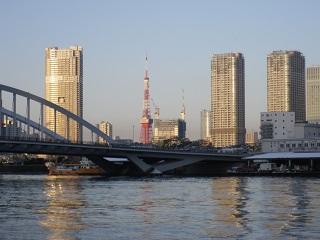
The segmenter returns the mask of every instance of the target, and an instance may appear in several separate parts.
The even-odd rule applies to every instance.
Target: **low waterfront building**
[[[263,152],[273,152],[296,151],[316,151],[320,150],[320,124],[295,122],[295,112],[262,112],[261,115],[261,146]]]
[[[159,143],[165,140],[177,137],[178,138],[182,139],[186,137],[186,122],[182,119],[154,119],[153,138],[153,142],[155,143]]]
[[[294,136],[295,114],[294,112],[262,112],[260,116],[260,129],[261,139],[282,139],[291,138]]]
[[[246,130],[246,141],[245,143],[252,146],[256,145],[258,141],[258,132],[256,132],[252,130],[248,130],[247,132]]]
[[[123,139],[118,136],[116,136],[113,142],[113,143],[121,145],[132,145],[134,143],[133,140],[134,139]]]
[[[306,151],[320,151],[320,138],[316,139],[296,138],[292,138],[294,139],[263,139],[262,142],[262,151],[265,152],[287,152]]]

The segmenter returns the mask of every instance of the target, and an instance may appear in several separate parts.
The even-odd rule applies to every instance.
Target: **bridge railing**
[[[60,140],[49,138],[43,138],[41,139],[36,137],[28,136],[0,136],[0,141],[9,141],[15,142],[13,141],[24,142],[30,142],[49,143],[65,144],[82,145],[90,145],[101,146],[110,147],[112,146],[108,143],[101,143],[89,141],[76,141],[64,140]]]

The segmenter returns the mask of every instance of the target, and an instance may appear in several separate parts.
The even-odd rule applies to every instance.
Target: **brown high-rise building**
[[[275,51],[267,56],[267,106],[268,112],[295,112],[296,120],[298,122],[302,122],[306,120],[305,89],[305,59],[301,52],[295,51]]]
[[[211,109],[212,113],[211,120],[211,138],[214,146],[220,147],[240,145],[245,143],[245,69],[245,65],[243,55],[240,53],[228,53],[224,54],[214,54],[211,63]]]
[[[83,52],[82,48],[78,46],[74,46],[66,49],[60,49],[56,47],[48,48],[45,49],[45,99],[58,105],[83,118]],[[45,124],[47,128],[72,141],[82,141],[82,129],[78,123],[57,112],[50,108],[46,107],[45,112]]]

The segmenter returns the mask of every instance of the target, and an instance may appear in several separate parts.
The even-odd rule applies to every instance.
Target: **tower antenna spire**
[[[145,61],[145,78],[148,78],[148,61],[147,54],[146,52]]]

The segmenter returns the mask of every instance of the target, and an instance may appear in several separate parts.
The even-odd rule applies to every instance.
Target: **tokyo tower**
[[[149,83],[149,79],[147,67],[147,56],[146,58],[146,63],[144,81],[144,90],[143,107],[142,116],[140,120],[140,124],[141,128],[140,131],[140,142],[144,144],[149,144],[151,143],[152,135],[152,123],[153,121],[151,117],[150,106],[150,100]]]

